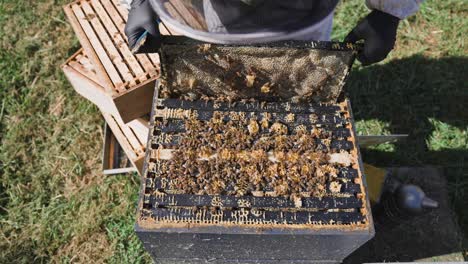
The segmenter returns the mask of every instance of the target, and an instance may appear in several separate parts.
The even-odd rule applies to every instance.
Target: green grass
[[[137,176],[104,177],[101,172],[100,161],[103,134],[103,122],[97,108],[77,95],[66,81],[58,66],[79,48],[79,44],[65,18],[60,6],[69,1],[24,1],[2,0],[0,4],[0,257],[1,263],[68,262],[150,263],[132,230],[139,183]],[[351,98],[359,132],[366,134],[409,133],[409,138],[405,142],[378,146],[363,152],[365,162],[383,166],[418,165],[429,164],[443,167],[450,190],[452,204],[465,235],[468,236],[468,213],[466,209],[468,197],[468,123],[467,50],[465,44],[468,33],[468,4],[464,1],[431,1],[426,2],[419,13],[401,24],[396,50],[384,62],[366,68],[356,65],[346,88]],[[337,12],[333,37],[341,40],[366,11],[363,0],[343,0]]]

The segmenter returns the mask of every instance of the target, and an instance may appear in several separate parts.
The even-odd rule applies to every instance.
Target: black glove
[[[130,48],[134,53],[152,53],[157,51],[160,46],[160,34],[158,26],[158,17],[151,6],[148,0],[133,0],[131,6],[131,8],[125,28],[125,33],[128,39]]]
[[[378,10],[373,10],[367,17],[360,21],[358,25],[351,31],[345,39],[346,42],[356,42],[362,39],[364,40],[364,48],[357,58],[363,65],[367,65],[378,62],[386,58],[389,53],[393,48],[395,43],[398,25],[400,20],[396,17]]]

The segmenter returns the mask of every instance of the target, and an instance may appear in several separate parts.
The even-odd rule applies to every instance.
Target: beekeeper
[[[192,0],[133,0],[125,30],[131,49],[135,46],[139,39],[146,31],[148,36],[144,44],[138,51],[143,52],[155,52],[159,45],[160,34],[157,21],[162,21],[171,28],[188,37],[207,42],[225,44],[238,44],[261,43],[285,40],[330,40],[334,10],[339,0]],[[399,21],[416,12],[423,0],[366,0],[366,4],[372,10],[348,35],[344,41],[354,42],[364,40],[364,49],[358,56],[358,60],[367,65],[383,60],[394,47]]]

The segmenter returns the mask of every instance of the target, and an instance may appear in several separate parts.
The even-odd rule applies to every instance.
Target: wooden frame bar
[[[120,151],[122,150],[116,138],[113,134],[109,126],[105,124],[104,142],[103,149],[103,175],[110,175],[123,174],[133,172],[137,172],[137,170],[132,163],[130,167],[127,166],[123,166],[119,163],[124,159],[128,159],[126,155],[122,156]]]
[[[126,125],[118,121],[115,117],[111,115],[106,113],[102,113],[103,116],[107,124],[112,131],[120,146],[124,151],[127,156],[137,170],[140,175],[141,175],[143,169],[143,165],[145,150],[145,144],[141,143],[135,135],[132,129]],[[137,142],[137,144],[134,143]]]

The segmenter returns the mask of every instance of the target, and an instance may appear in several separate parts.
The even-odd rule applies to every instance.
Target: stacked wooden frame
[[[158,54],[132,54],[129,47],[124,31],[125,25],[128,15],[128,10],[117,0],[79,0],[65,6],[64,10],[79,41],[83,47],[73,55],[62,65],[62,69],[73,87],[78,93],[96,105],[101,111],[108,126],[112,131],[119,144],[140,174],[142,170],[143,160],[148,132],[148,119],[143,117],[150,112],[155,82],[160,73],[159,60]],[[161,25],[161,34],[174,34],[162,25]],[[104,149],[104,157],[113,157],[108,153],[110,149]],[[112,144],[104,144],[109,147]]]

